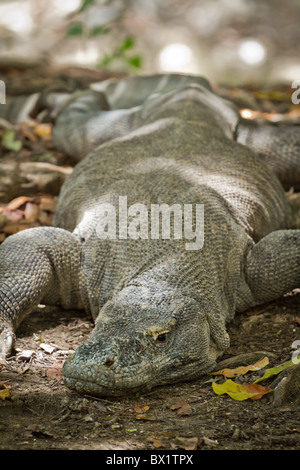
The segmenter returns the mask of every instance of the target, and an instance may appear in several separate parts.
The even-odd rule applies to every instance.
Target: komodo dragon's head
[[[162,282],[151,285],[135,282],[125,288],[108,301],[100,311],[94,329],[88,342],[78,348],[74,354],[65,361],[63,372],[66,385],[82,393],[100,396],[117,396],[150,389],[155,386],[194,379],[214,368],[216,358],[229,346],[229,337],[220,321],[214,321],[215,316],[208,313],[207,301],[201,302],[192,298],[173,288],[167,287]]]

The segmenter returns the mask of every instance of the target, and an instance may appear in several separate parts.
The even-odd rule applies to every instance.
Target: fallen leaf
[[[6,207],[7,210],[14,211],[17,209],[22,208],[20,207],[24,205],[28,202],[34,202],[34,198],[30,197],[22,196],[15,198],[8,203]]]
[[[136,417],[136,419],[148,421],[155,421],[155,418],[151,417],[147,417],[146,415],[142,414],[137,414]]]
[[[35,353],[35,351],[33,350],[24,350],[20,352],[17,357],[18,359],[23,361],[27,361],[31,359]]]
[[[152,443],[155,448],[159,448],[163,447],[163,444],[161,440],[157,439],[153,439],[152,442]]]
[[[177,436],[174,440],[174,441],[170,443],[171,448],[174,449],[194,450],[196,450],[198,445],[199,441],[197,437],[193,437],[189,438]]]
[[[63,362],[54,364],[54,366],[48,369],[47,370],[47,377],[53,380],[58,380],[56,381],[60,382],[63,380],[62,377],[62,370]]]
[[[141,407],[139,406],[135,407],[134,410],[135,412],[140,413],[147,412],[150,408],[150,407],[146,405]]]
[[[9,390],[8,387],[6,387],[3,383],[4,389],[0,390],[0,398],[4,400],[4,399],[11,398],[11,395]]]
[[[262,369],[268,365],[270,360],[266,357],[264,357],[264,358],[258,361],[253,365],[244,366],[240,366],[236,368],[233,369],[227,368],[222,369],[216,372],[212,372],[211,375],[223,375],[226,377],[234,377],[239,375],[243,375],[250,371],[257,371]]]
[[[294,358],[294,360],[287,361],[287,362],[279,366],[267,369],[266,370],[263,376],[258,379],[254,382],[255,384],[259,382],[275,375],[277,375],[285,369],[289,367],[291,367],[295,365],[295,359],[297,358]],[[299,355],[298,358],[300,357]]]
[[[175,404],[171,405],[170,408],[172,410],[177,410],[177,414],[180,415],[189,415],[192,413],[192,409],[188,403],[186,401],[182,400],[178,400]]]
[[[23,127],[20,127],[19,130],[19,132],[31,142],[37,142],[38,140],[37,136],[32,133],[31,129]]]
[[[42,196],[40,200],[40,204],[39,205],[41,210],[47,211],[54,212],[58,201],[58,197]]]
[[[227,393],[233,399],[238,401],[242,401],[250,398],[254,400],[259,399],[264,395],[272,391],[270,388],[254,384],[245,384],[247,385],[238,384],[229,379],[222,383],[223,384],[218,384],[214,382],[212,385],[214,392],[219,395]]]
[[[2,146],[8,150],[11,150],[16,152],[22,149],[22,143],[20,140],[16,140],[16,135],[15,131],[11,129],[7,129],[4,133],[2,137],[1,142]]]
[[[44,140],[49,140],[51,137],[52,129],[52,125],[48,123],[41,123],[34,127],[34,133],[40,137]]]
[[[57,348],[54,346],[52,346],[48,344],[41,342],[39,346],[42,349],[49,354],[53,353],[53,351]]]

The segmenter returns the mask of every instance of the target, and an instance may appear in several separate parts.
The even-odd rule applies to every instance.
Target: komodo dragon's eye
[[[158,342],[162,343],[166,342],[167,338],[167,333],[161,333],[163,334],[159,334],[156,339]]]
[[[168,342],[170,334],[170,330],[163,330],[161,329],[160,331],[154,330],[153,332],[153,330],[149,332],[152,337],[154,340],[156,345],[162,345]]]

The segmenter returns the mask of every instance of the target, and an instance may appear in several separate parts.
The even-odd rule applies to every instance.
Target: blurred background
[[[87,67],[115,74],[133,73],[142,74],[172,71],[205,75],[213,82],[235,85],[250,83],[287,83],[300,78],[300,27],[300,0],[64,0],[0,0],[0,70],[14,66],[26,68],[42,64],[57,67],[68,66]]]

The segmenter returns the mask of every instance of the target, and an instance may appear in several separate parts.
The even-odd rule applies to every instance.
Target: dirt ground
[[[272,406],[272,392],[257,400],[236,401],[226,395],[216,395],[212,388],[212,381],[223,382],[224,378],[208,375],[194,382],[161,387],[144,394],[118,399],[104,399],[82,396],[69,390],[63,385],[61,377],[61,365],[67,355],[88,338],[93,325],[83,312],[69,312],[42,306],[19,327],[15,354],[0,371],[0,384],[9,387],[10,398],[0,400],[0,449],[17,450],[27,449],[34,450],[142,450],[147,449],[158,450],[175,449],[196,450],[292,450],[300,448],[300,405],[280,409]],[[300,339],[299,311],[300,293],[272,304],[238,315],[230,326],[231,346],[225,358],[252,351],[265,351],[270,359],[270,366],[274,366],[291,359],[293,341]],[[258,376],[252,375],[251,381]]]

